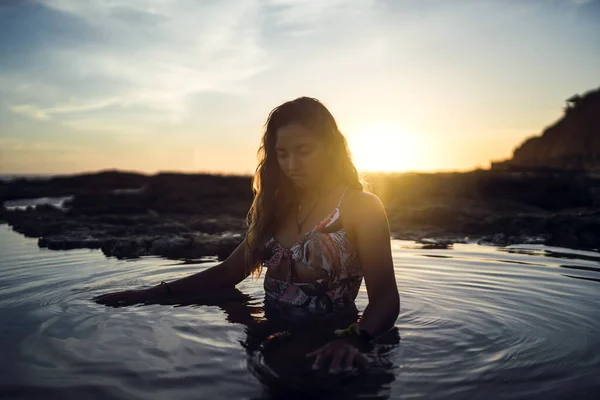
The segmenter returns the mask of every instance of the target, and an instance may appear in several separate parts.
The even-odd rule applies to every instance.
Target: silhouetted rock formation
[[[7,200],[43,197],[58,197],[89,193],[99,193],[122,189],[140,188],[148,182],[149,176],[144,174],[111,170],[98,172],[64,176],[56,176],[48,178],[17,178],[6,182],[0,181],[0,203]]]
[[[99,248],[108,256],[123,258],[157,255],[178,259],[195,259],[206,256],[226,257],[241,241],[245,232],[245,217],[252,200],[250,177],[179,174],[135,175],[124,174],[122,183],[117,172],[110,172],[110,183],[105,174],[60,178],[58,189],[47,183],[41,185],[38,180],[13,182],[9,191],[0,182],[0,193],[26,193],[34,198],[55,195],[68,187],[72,192],[60,192],[64,195],[74,195],[72,200],[65,203],[66,210],[48,205],[19,210],[0,209],[0,218],[8,222],[14,230],[27,236],[39,238],[39,246],[52,249]],[[368,176],[371,191],[380,197],[388,213],[391,228],[394,238],[419,241],[424,248],[444,248],[456,242],[466,241],[497,245],[521,243],[542,243],[575,248],[600,249],[600,179],[586,174],[527,174],[498,171],[477,170],[468,173],[406,174],[381,174]],[[133,184],[142,186],[127,189]]]
[[[581,96],[575,95],[567,99],[564,116],[554,124],[546,128],[541,136],[535,136],[528,139],[516,149],[511,159],[492,163],[492,169],[503,170],[564,170],[587,171],[600,171],[600,87]]]
[[[526,174],[498,171],[477,170],[465,173],[409,174],[378,175],[370,178],[372,191],[380,197],[386,209],[394,238],[422,241],[425,237],[436,239],[426,245],[431,246],[451,242],[471,241],[497,245],[524,243],[539,243],[576,248],[600,249],[600,179],[582,174]]]
[[[65,209],[44,205],[21,210],[0,210],[0,221],[5,220],[17,231],[29,237],[39,237],[39,246],[59,250],[79,248],[99,248],[108,256],[131,258],[149,255],[157,255],[179,259],[195,259],[207,256],[225,257],[241,242],[245,227],[245,217],[252,199],[249,177],[188,174],[161,173],[152,176],[109,171],[98,173],[48,179],[22,179],[0,184],[0,194],[6,200],[22,195],[26,198],[49,197],[60,195],[73,195],[72,199],[65,202]]]

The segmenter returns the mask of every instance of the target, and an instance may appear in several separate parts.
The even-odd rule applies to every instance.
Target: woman
[[[248,215],[249,226],[244,240],[225,261],[202,272],[145,290],[133,290],[101,296],[95,301],[109,305],[122,305],[148,302],[169,296],[189,296],[208,293],[233,287],[251,274],[258,277],[265,267],[265,308],[298,314],[351,314],[356,310],[354,303],[364,276],[369,301],[359,323],[337,332],[338,336],[307,356],[315,358],[313,368],[320,368],[329,363],[329,371],[334,373],[365,362],[356,345],[371,340],[393,327],[399,313],[399,300],[391,254],[389,227],[383,206],[375,195],[365,192],[350,157],[346,141],[330,112],[316,99],[304,97],[280,105],[270,113],[259,151],[259,163],[253,180],[254,200]]]

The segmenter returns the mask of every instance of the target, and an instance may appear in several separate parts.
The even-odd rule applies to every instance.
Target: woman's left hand
[[[357,348],[344,339],[335,339],[315,351],[306,354],[307,357],[317,356],[312,367],[314,370],[322,368],[326,361],[330,359],[329,373],[336,374],[342,371],[350,371],[354,365],[360,367],[364,367],[368,366],[368,358],[360,352]]]

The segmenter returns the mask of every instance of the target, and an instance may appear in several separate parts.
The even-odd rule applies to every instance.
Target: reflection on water
[[[274,351],[258,351],[263,340],[276,327],[264,316],[262,281],[245,281],[235,290],[183,304],[111,308],[95,304],[90,297],[111,291],[149,285],[183,276],[214,265],[214,261],[200,264],[184,264],[158,258],[124,261],[108,259],[94,249],[57,252],[38,248],[35,240],[23,237],[0,225],[0,352],[0,398],[162,399],[307,397],[301,391],[342,398],[359,397],[445,399],[594,398],[600,388],[597,378],[600,367],[600,254],[535,245],[523,245],[500,248],[458,243],[447,249],[424,248],[411,242],[393,241],[394,264],[403,307],[396,325],[402,337],[399,345],[382,345],[371,352],[372,368],[366,372],[329,377],[303,375],[300,361],[306,347],[314,346],[316,330],[308,330],[295,341],[278,343]],[[367,293],[362,287],[357,303],[362,311],[367,304]]]

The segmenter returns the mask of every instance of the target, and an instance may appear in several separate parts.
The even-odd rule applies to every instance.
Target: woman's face
[[[279,165],[286,176],[299,187],[308,187],[313,186],[319,182],[327,172],[327,155],[326,146],[323,140],[318,137],[309,129],[297,124],[292,124],[281,127],[277,130],[276,135],[277,139],[275,148]]]

